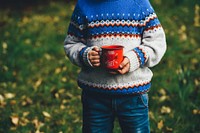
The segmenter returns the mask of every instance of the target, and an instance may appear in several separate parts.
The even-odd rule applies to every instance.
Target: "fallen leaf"
[[[16,95],[12,93],[5,93],[4,95],[6,99],[11,99],[15,97]]]
[[[174,130],[172,128],[166,127],[166,129],[168,132],[172,132]]]
[[[17,116],[11,116],[10,119],[11,117],[11,121],[16,127],[19,123],[19,117]]]
[[[200,83],[198,79],[196,79],[194,80],[195,86],[199,86]]]
[[[163,128],[164,124],[163,125],[163,120],[162,120],[157,124],[157,128],[161,130]]]
[[[35,118],[32,122],[37,130],[39,130],[43,125],[44,127],[44,123],[41,122],[37,119],[39,118]]]
[[[61,68],[56,68],[55,70],[55,74],[59,74],[61,72]]]
[[[30,98],[25,96],[25,97],[22,98],[23,100],[21,104],[23,106],[31,105],[33,102],[31,98],[30,100]]]
[[[197,58],[192,58],[191,61],[192,64],[196,64],[200,62],[199,61]]]
[[[52,56],[47,53],[44,54],[44,55],[47,60],[51,60],[52,57],[50,57]]]
[[[55,16],[53,19],[54,22],[59,22],[60,20],[59,16]]]
[[[0,94],[0,107],[4,107],[6,104],[4,96]]]
[[[196,115],[200,114],[200,110],[196,109],[193,109],[193,114]]]
[[[24,43],[28,45],[31,44],[31,39],[27,38],[29,39],[25,39],[24,42]]]
[[[171,108],[170,107],[162,106],[161,111],[162,114],[167,114],[171,113]]]
[[[161,88],[159,91],[160,94],[162,95],[166,95],[166,93],[165,89]]]
[[[62,88],[63,89],[59,89],[58,92],[59,94],[63,94],[64,93],[66,89]]]
[[[5,42],[2,43],[2,48],[5,49],[9,48],[8,47],[7,43]]]
[[[11,100],[10,103],[10,105],[15,105],[17,103],[16,100]]]
[[[197,54],[200,54],[200,49],[199,47],[196,51]]]
[[[152,111],[149,111],[149,117],[154,120],[155,120],[155,117]]]
[[[164,95],[160,97],[159,100],[160,102],[164,102],[165,100],[169,99],[169,97],[165,95]]]
[[[37,88],[41,85],[42,81],[42,79],[38,79],[35,84],[34,87]]]
[[[4,65],[3,68],[4,71],[7,72],[9,68],[8,67]]]
[[[4,102],[4,98],[3,95],[0,94],[0,104]]]
[[[63,67],[62,71],[66,71],[67,69],[66,65],[65,67]]]
[[[27,111],[28,112],[23,112],[23,117],[25,117],[29,115],[31,113]]]
[[[60,107],[61,110],[64,110],[66,108],[65,105],[61,104]]]
[[[27,118],[23,117],[22,117],[19,122],[19,125],[24,126],[25,126],[30,122]]]
[[[62,79],[62,82],[67,82],[67,78],[66,77],[62,77],[61,81]]]
[[[70,98],[74,97],[74,95],[72,93],[68,92],[65,94]]]
[[[45,117],[50,118],[51,118],[51,115],[47,112],[43,111],[42,113]]]

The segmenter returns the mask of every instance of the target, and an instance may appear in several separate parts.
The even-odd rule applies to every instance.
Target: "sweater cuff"
[[[95,47],[84,47],[79,53],[79,58],[82,64],[86,66],[93,67],[93,66],[90,61],[88,55],[88,53]]]
[[[147,53],[144,49],[145,48],[139,47],[135,47],[137,48],[133,48],[135,49],[133,50],[135,54],[136,54],[139,61],[140,67],[143,67],[147,61],[148,58]]]

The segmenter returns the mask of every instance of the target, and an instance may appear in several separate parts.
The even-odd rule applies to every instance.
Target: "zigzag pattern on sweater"
[[[79,33],[83,33],[87,32],[88,34],[88,38],[90,39],[94,39],[104,37],[131,37],[137,38],[141,36],[142,35],[140,35],[146,25],[147,26],[150,28],[144,30],[152,30],[155,28],[161,27],[158,22],[158,25],[154,25],[156,24],[152,22],[154,21],[158,21],[155,13],[152,13],[150,14],[142,20],[127,20],[121,19],[123,20],[117,19],[118,20],[113,19],[109,20],[110,19],[98,21],[98,19],[90,22],[90,23],[83,25],[85,24],[78,24],[78,21],[74,21],[80,18],[77,15],[77,18],[70,22],[71,26],[68,32],[69,35],[74,36],[81,38],[84,37]],[[119,28],[121,27],[124,29],[120,32],[119,33]],[[83,30],[87,27],[89,30],[90,31],[85,31]]]
[[[103,85],[97,85],[89,83],[82,81],[79,80],[78,83],[79,86],[84,89],[89,89],[91,91],[102,92],[106,92],[112,94],[127,94],[142,93],[149,91],[151,84],[150,82],[145,82],[138,84],[137,84],[130,86],[123,86],[119,87],[118,85],[118,87]]]
[[[122,26],[122,27],[126,26],[131,27],[129,26],[135,27],[135,26],[139,27],[143,27],[144,26],[149,22],[152,20],[156,19],[157,17],[155,13],[151,13],[153,14],[148,14],[150,15],[146,17],[145,20],[128,20],[130,19],[126,20],[124,19],[122,20],[118,19],[116,20],[112,19],[112,20],[107,19],[109,20],[93,21],[88,24],[89,29],[90,28],[101,27],[108,26],[106,27],[113,26],[111,27],[118,26]]]

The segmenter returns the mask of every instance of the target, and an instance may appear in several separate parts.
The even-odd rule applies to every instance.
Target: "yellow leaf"
[[[50,118],[51,118],[51,115],[47,112],[44,111],[42,112],[45,117]]]
[[[173,130],[172,128],[166,127],[166,130],[170,132],[174,131]]]
[[[196,109],[193,109],[193,114],[195,115],[199,115],[200,114],[200,110]]]
[[[199,47],[196,51],[197,54],[200,54],[200,49]]]
[[[10,69],[8,67],[4,65],[3,68],[4,71],[8,71]]]
[[[29,18],[25,16],[24,18],[23,16],[22,22],[23,24],[27,24],[30,20]]]
[[[7,47],[8,47],[6,42],[3,42],[2,47],[3,49],[7,49]]]
[[[63,67],[62,71],[66,71],[67,69],[66,65],[65,67]]]
[[[6,99],[11,99],[15,97],[16,95],[12,93],[8,93],[4,94],[4,95]]]
[[[62,82],[67,82],[67,78],[66,77],[62,77],[61,81],[62,79]]]
[[[163,120],[161,120],[157,125],[158,130],[159,129],[162,129],[164,125],[163,122]]]
[[[44,54],[46,55],[44,55],[47,60],[51,60],[52,57],[50,57],[52,56],[47,53]]]
[[[37,88],[41,85],[42,81],[42,79],[38,79],[36,82],[34,87]]]
[[[200,27],[200,7],[197,3],[195,6],[195,11],[194,22],[194,26],[199,27]]]
[[[159,91],[160,94],[162,95],[166,95],[166,92],[164,88],[161,88]]]
[[[6,105],[5,98],[4,99],[3,95],[0,94],[0,107],[4,107]]]
[[[162,114],[167,114],[171,113],[171,108],[170,107],[162,106],[161,111]]]
[[[191,63],[194,64],[200,63],[199,62],[197,58],[196,58],[192,58]]]
[[[39,118],[35,118],[32,122],[37,130],[39,131],[39,130],[43,125],[44,127],[44,123],[41,122],[37,119]]]
[[[24,43],[28,45],[31,44],[31,39],[28,38],[24,40]]]
[[[4,98],[0,93],[0,103],[3,103],[4,102]]]
[[[60,20],[61,19],[57,16],[56,15],[53,19],[54,22],[59,22]]]
[[[169,96],[164,95],[160,97],[159,100],[161,102],[165,101],[165,100],[169,99]]]
[[[27,111],[28,112],[23,112],[23,117],[25,117],[29,115],[31,113]]]
[[[28,98],[30,97],[23,96],[22,98],[23,100],[21,104],[23,106],[29,105],[33,103],[32,99]]]
[[[17,116],[11,116],[10,119],[11,117],[11,121],[16,127],[18,125],[19,121],[19,117]]]
[[[155,117],[152,111],[149,111],[149,115],[150,119],[155,120]]]
[[[30,121],[26,118],[22,117],[20,120],[19,124],[23,126],[26,126]]]
[[[196,79],[194,80],[195,86],[199,86],[200,83],[198,79]]]
[[[61,104],[60,107],[61,111],[62,110],[66,108],[65,105]]]
[[[66,89],[62,88],[63,89],[59,89],[58,93],[61,94],[63,94],[64,93]]]
[[[10,105],[15,105],[17,103],[16,100],[11,100],[10,103]]]
[[[55,70],[55,74],[59,74],[61,72],[61,68],[56,68]]]

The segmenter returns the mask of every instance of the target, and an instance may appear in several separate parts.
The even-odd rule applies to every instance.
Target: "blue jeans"
[[[112,131],[114,127],[114,119],[118,117],[119,124],[123,133],[149,133],[150,131],[149,121],[148,110],[148,94],[146,93],[143,94],[114,96],[112,95],[101,94],[93,92],[86,92],[83,90],[82,94],[83,116],[83,127],[82,129],[83,133],[112,133]]]

